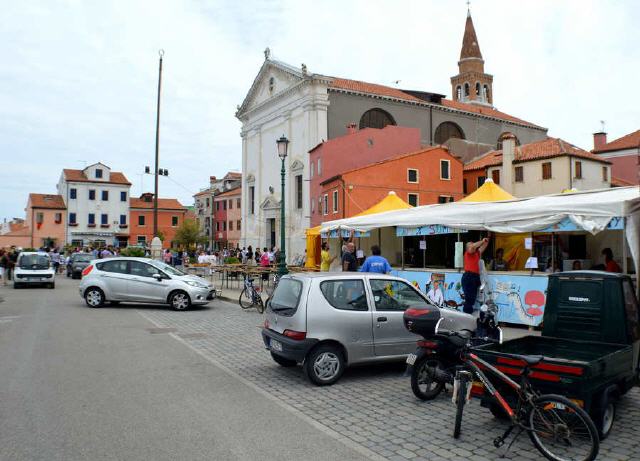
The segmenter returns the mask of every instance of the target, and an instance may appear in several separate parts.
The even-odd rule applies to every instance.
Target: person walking
[[[358,269],[357,260],[355,256],[355,245],[353,242],[349,242],[346,246],[346,250],[343,255],[341,260],[342,264],[342,268],[343,272],[356,272]]]
[[[7,267],[9,263],[9,258],[7,254],[4,249],[0,249],[0,281],[1,279],[3,285],[6,286],[7,284],[8,277],[7,276]]]
[[[331,257],[330,252],[330,248],[327,242],[323,242],[321,246],[321,259],[320,270],[324,272],[328,272],[332,263],[336,258],[336,256]]]
[[[479,265],[481,262],[481,256],[488,246],[488,238],[484,238],[477,242],[467,242],[466,246],[466,250],[464,254],[464,272],[461,281],[462,288],[464,295],[464,301],[463,310],[465,313],[472,314],[480,285],[480,270]]]
[[[387,259],[381,256],[381,251],[379,245],[373,245],[371,248],[372,255],[366,258],[365,262],[360,269],[361,272],[370,272],[384,274],[388,274],[392,269]]]
[[[251,245],[250,244],[247,248],[246,257],[248,266],[255,266],[255,261],[254,256],[253,249]]]

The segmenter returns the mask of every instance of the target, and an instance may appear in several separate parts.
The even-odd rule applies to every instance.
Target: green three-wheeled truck
[[[639,365],[640,337],[639,307],[630,276],[594,271],[576,271],[550,275],[541,336],[528,336],[496,344],[487,344],[474,349],[478,356],[497,367],[506,374],[518,377],[524,364],[513,355],[544,355],[543,362],[533,367],[530,377],[532,384],[543,393],[562,394],[577,402],[590,414],[603,439],[610,433],[616,413],[616,402],[637,382]],[[474,395],[481,398],[483,406],[488,406],[496,416],[500,417],[500,409],[483,390],[481,383],[474,383],[472,390]]]

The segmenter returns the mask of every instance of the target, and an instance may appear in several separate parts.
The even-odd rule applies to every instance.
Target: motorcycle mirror
[[[499,344],[502,344],[503,342],[503,333],[501,328],[499,327],[497,327],[497,328],[499,335],[499,339],[498,337]]]
[[[437,335],[439,332],[439,330],[440,326],[444,319],[442,316],[437,322],[434,329],[434,331]]]

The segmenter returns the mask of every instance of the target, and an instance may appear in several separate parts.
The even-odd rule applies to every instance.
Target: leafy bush
[[[120,253],[121,256],[132,257],[144,257],[145,255],[145,250],[144,248],[136,247],[126,247],[121,250]]]
[[[224,263],[227,264],[239,264],[240,262],[240,260],[236,257],[228,257],[224,259]]]

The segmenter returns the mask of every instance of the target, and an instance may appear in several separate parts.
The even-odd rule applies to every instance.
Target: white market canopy
[[[456,230],[484,230],[499,233],[517,233],[541,231],[569,219],[579,229],[595,234],[605,229],[613,218],[625,218],[625,233],[637,270],[640,262],[640,187],[628,187],[559,194],[493,202],[456,202],[423,206],[402,210],[393,211],[326,222],[322,224],[321,233],[340,229],[364,232],[379,228],[397,226],[398,230],[437,225]]]

